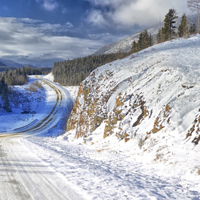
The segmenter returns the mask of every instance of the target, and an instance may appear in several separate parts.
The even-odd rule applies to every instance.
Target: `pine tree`
[[[170,9],[168,13],[165,16],[164,22],[164,26],[162,30],[163,37],[164,41],[167,41],[173,39],[176,35],[175,31],[176,27],[174,24],[176,23],[175,19],[177,18],[176,13],[177,12],[173,9]]]
[[[195,23],[194,23],[190,25],[189,32],[190,35],[195,34],[197,32]]]
[[[1,86],[1,98],[3,101],[3,105],[4,111],[5,109],[8,113],[9,112],[11,111],[10,107],[9,96],[9,90],[7,84],[5,82],[4,77],[3,77],[0,84]]]
[[[185,14],[184,13],[181,19],[181,22],[178,28],[178,33],[179,37],[187,37],[188,32],[187,27],[187,18]]]
[[[135,53],[138,52],[138,46],[136,41],[134,40],[132,44],[131,53]]]
[[[152,35],[150,34],[148,37],[148,47],[152,46],[154,44],[154,40]]]
[[[153,38],[151,34],[148,34],[148,31],[145,29],[144,31],[140,33],[139,37],[138,42],[134,41],[133,42],[131,50],[131,53],[135,53],[151,46],[154,44]]]

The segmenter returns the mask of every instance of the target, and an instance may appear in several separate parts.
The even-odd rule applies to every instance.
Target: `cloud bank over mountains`
[[[127,26],[138,24],[142,26],[152,25],[161,20],[163,20],[165,15],[170,8],[175,8],[180,13],[187,12],[187,2],[183,0],[175,0],[177,1],[171,0],[166,1],[160,0],[100,0],[102,1],[96,0],[84,0],[90,2],[93,6],[88,15],[88,22],[94,25],[99,26],[107,24],[108,25],[112,24],[115,26],[117,25],[118,27]]]
[[[62,34],[64,32],[70,31],[73,26],[69,21],[65,25],[55,24],[51,24],[38,20],[34,20],[26,18],[22,19],[10,18],[0,18],[0,41],[1,45],[0,52],[0,57],[4,59],[10,59],[23,64],[28,64],[28,63],[36,65],[48,66],[51,67],[55,61],[60,61],[77,57],[85,56],[93,53],[97,49],[101,47],[102,43],[99,41],[91,39],[83,39],[76,37],[69,37]]]
[[[90,55],[105,45],[113,42],[140,31],[149,26],[161,22],[170,8],[175,8],[179,13],[180,17],[184,11],[187,13],[187,1],[179,0],[170,0],[166,1],[160,0],[67,0],[20,0],[20,4],[15,1],[11,0],[11,2],[0,3],[2,7],[0,7],[2,14],[4,11],[4,17],[0,17],[0,43],[1,41],[0,57],[24,64],[30,64],[38,66],[52,66],[54,62]],[[28,15],[28,19],[23,17]]]

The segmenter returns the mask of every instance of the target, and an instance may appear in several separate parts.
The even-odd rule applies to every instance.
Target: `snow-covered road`
[[[67,181],[63,176],[57,173],[50,168],[33,154],[23,145],[19,142],[20,135],[0,135],[1,139],[0,140],[0,197],[1,200],[26,200],[30,199],[47,200],[59,200],[80,199],[70,187],[68,186]]]
[[[179,174],[175,175],[168,169],[163,169],[162,164],[160,170],[164,170],[164,172],[158,173],[158,169],[151,167],[135,161],[132,157],[126,155],[122,152],[114,152],[100,151],[96,151],[93,146],[88,146],[77,143],[68,143],[62,136],[58,138],[46,138],[30,137],[21,140],[22,144],[26,145],[29,149],[32,152],[52,168],[52,169],[66,177],[68,181],[72,184],[72,187],[78,187],[82,195],[80,199],[95,200],[161,200],[165,199],[196,200],[200,199],[198,188],[197,181],[186,181],[178,176]]]
[[[54,135],[54,129],[59,135],[60,126],[64,123],[66,123],[66,118],[70,111],[72,105],[70,100],[66,91],[56,84],[42,78],[38,78],[45,83],[46,91],[50,91],[48,95],[52,96],[46,105],[48,105],[41,113],[37,115],[38,119],[28,124],[18,128],[13,132],[4,134],[0,134],[0,200],[19,200],[23,199],[26,200],[30,199],[47,200],[56,200],[83,199],[83,198],[77,195],[70,187],[65,177],[57,173],[53,170],[36,156],[24,145],[20,142],[20,138],[35,134],[45,135],[46,133]],[[56,91],[52,95],[52,90]],[[36,113],[40,113],[38,109]]]
[[[46,108],[42,108],[45,110],[45,115],[40,115],[39,118],[24,126],[17,128],[15,132],[18,133],[33,134],[37,134],[43,135],[43,134],[52,136],[53,135],[58,135],[65,132],[64,131],[63,126],[64,126],[72,108],[72,104],[71,100],[68,95],[70,95],[63,88],[56,84],[50,81],[38,76],[35,77],[45,84],[45,87],[49,87],[47,88],[55,92],[55,97],[51,102],[46,105]],[[49,95],[48,92],[47,95]]]

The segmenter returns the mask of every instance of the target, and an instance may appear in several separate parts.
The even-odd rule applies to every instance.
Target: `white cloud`
[[[69,28],[73,28],[73,24],[69,22],[68,22],[64,24],[66,25],[65,26]]]
[[[37,3],[41,4],[41,5],[44,9],[48,11],[52,11],[56,9],[59,5],[57,1],[55,0],[36,0]]]
[[[106,26],[107,24],[107,23],[104,17],[102,12],[99,10],[92,10],[88,15],[87,20],[86,18],[87,23],[88,23],[95,26],[102,27]]]
[[[50,24],[35,20],[29,19],[4,18],[0,17],[0,42],[1,46],[0,51],[0,57],[6,59],[10,59],[17,62],[25,64],[31,64],[41,66],[53,66],[54,61],[58,61],[65,60],[80,57],[86,56],[93,53],[93,52],[101,47],[103,42],[100,40],[88,39],[84,39],[73,37],[64,36],[60,35],[62,31],[66,33],[66,30],[70,30],[73,26],[72,24],[68,22],[64,25],[56,24]]]
[[[141,26],[146,26],[154,24],[161,20],[163,20],[166,14],[170,8],[174,8],[178,11],[181,16],[183,12],[187,12],[187,1],[179,0],[166,0],[168,1],[162,0],[100,0],[102,1],[96,0],[85,0],[91,2],[94,7],[94,9],[99,9],[100,6],[102,10],[101,15],[102,13],[102,18],[103,18],[110,23],[112,23],[116,25],[129,26],[136,24],[143,25]],[[94,12],[93,9],[89,15]],[[108,7],[111,9],[106,9],[104,8]],[[93,17],[94,24],[95,24],[95,20]],[[97,27],[99,23],[96,23]]]
[[[56,1],[48,0],[44,0],[43,5],[44,9],[49,11],[53,11],[54,10],[58,7],[58,3]]]

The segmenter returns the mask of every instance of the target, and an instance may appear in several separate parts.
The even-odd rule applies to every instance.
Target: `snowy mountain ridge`
[[[70,140],[82,142],[86,144],[91,145],[99,151],[123,152],[136,160],[148,163],[163,163],[168,166],[181,166],[176,169],[189,178],[192,173],[195,177],[200,174],[200,166],[197,158],[200,156],[200,131],[199,127],[200,119],[200,101],[199,97],[200,87],[200,34],[187,39],[178,39],[153,46],[130,56],[124,59],[115,61],[98,68],[91,73],[89,77],[82,82],[79,89],[78,97],[67,124],[68,132],[64,135]]]
[[[139,38],[140,32],[136,33],[135,33],[127,37],[122,39],[122,40],[108,44],[104,46],[94,53],[93,55],[106,54],[117,53],[121,51],[124,52],[129,52],[131,50],[132,44],[135,39],[136,42]],[[150,35],[151,34],[156,40],[156,35],[160,27],[161,29],[162,25],[163,24],[158,24],[146,29]]]
[[[105,54],[116,53],[121,52],[119,51],[125,52],[129,52],[131,49],[133,41],[137,41],[139,38],[140,33],[142,30],[140,32],[136,33],[133,34],[127,37],[120,40],[106,45],[101,48],[94,53],[93,55]],[[156,43],[157,39],[157,34],[160,28],[164,26],[163,22],[158,22],[158,23],[148,28],[146,28],[148,32],[148,33],[152,35],[154,39],[154,43]],[[196,14],[192,14],[194,15],[189,15],[187,16],[188,24],[195,23],[197,28],[198,24],[197,19],[198,18]],[[177,22],[176,26],[178,27],[180,23],[181,19],[180,15],[178,19],[177,18]]]

